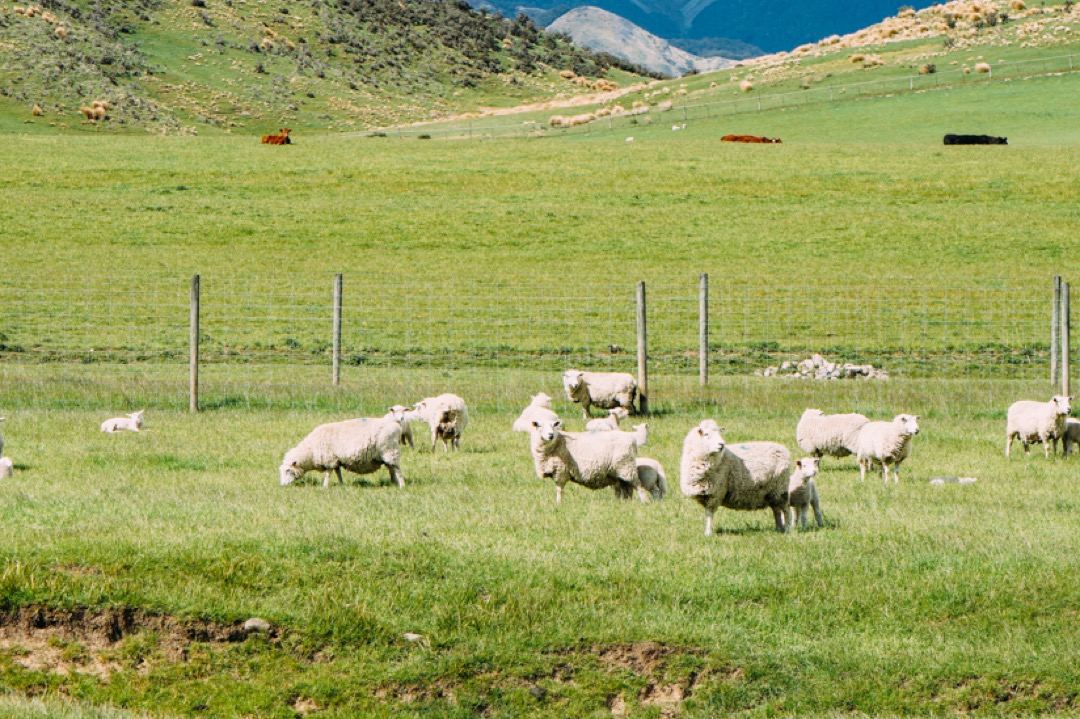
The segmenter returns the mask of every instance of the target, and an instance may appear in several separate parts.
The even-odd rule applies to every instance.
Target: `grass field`
[[[843,383],[774,383],[723,376],[699,400],[664,402],[642,454],[662,461],[674,491],[665,501],[643,506],[572,486],[557,509],[551,486],[535,478],[525,436],[508,431],[517,409],[548,375],[515,366],[487,385],[481,370],[351,371],[339,393],[326,388],[323,367],[295,364],[266,369],[222,360],[205,372],[240,389],[196,417],[184,412],[182,357],[122,364],[43,361],[34,346],[80,349],[86,326],[103,328],[102,347],[125,351],[142,316],[95,311],[113,276],[151,288],[161,276],[179,281],[150,296],[179,309],[183,347],[185,278],[199,271],[213,282],[280,278],[284,294],[342,271],[381,289],[380,307],[406,301],[419,286],[478,287],[493,281],[522,288],[504,314],[531,319],[536,335],[574,333],[569,314],[527,314],[532,294],[610,294],[641,280],[693,286],[699,271],[747,287],[791,287],[824,294],[853,286],[886,289],[900,316],[921,311],[925,297],[906,288],[974,283],[1048,287],[1050,275],[1075,276],[1080,263],[1069,250],[1079,220],[1076,74],[756,115],[753,130],[785,137],[781,147],[728,147],[716,141],[731,125],[701,122],[680,133],[641,127],[632,144],[617,135],[534,142],[448,143],[300,136],[294,146],[270,149],[239,138],[10,137],[4,157],[4,295],[16,318],[32,302],[53,322],[0,324],[6,342],[30,351],[2,350],[0,412],[15,476],[0,483],[0,610],[0,714],[21,717],[243,716],[590,717],[1078,715],[1080,520],[1072,459],[1002,456],[1004,409],[1015,398],[1050,394],[1041,365],[1019,374],[990,362],[975,380],[901,377],[872,390]],[[823,530],[777,536],[766,513],[719,513],[719,537],[702,538],[703,512],[676,488],[682,437],[704,416],[720,420],[730,442],[770,438],[794,448],[794,424],[805,406],[856,407],[878,419],[903,410],[925,416],[900,485],[858,481],[853,460],[826,461],[819,483],[827,524]],[[283,490],[274,472],[284,451],[319,422],[383,411],[385,403],[457,388],[477,408],[459,455],[405,451],[406,489],[388,486],[383,472],[324,491],[314,480]],[[982,129],[1011,136],[1005,148],[943,148],[941,133]],[[102,418],[148,405],[146,433],[109,436],[96,431]],[[253,615],[271,621],[271,633],[241,638],[234,628]],[[922,345],[917,322],[873,337]],[[934,475],[978,476],[975,485],[931,487]],[[935,331],[937,340],[974,331],[958,324]],[[557,409],[577,429],[580,416],[561,399]],[[277,342],[271,330],[255,329],[251,341]]]

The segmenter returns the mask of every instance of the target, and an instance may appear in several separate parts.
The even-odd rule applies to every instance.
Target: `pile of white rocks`
[[[885,370],[875,368],[869,364],[863,364],[859,365],[850,363],[831,362],[827,360],[820,354],[815,354],[811,357],[798,362],[786,361],[779,366],[771,366],[763,370],[755,370],[755,376],[776,377],[791,379],[836,380],[845,379],[872,379],[887,380],[889,376]]]

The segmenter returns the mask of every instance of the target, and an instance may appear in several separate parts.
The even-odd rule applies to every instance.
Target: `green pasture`
[[[1017,398],[1047,396],[1050,277],[1077,277],[1076,74],[750,115],[736,127],[724,120],[563,139],[457,143],[297,134],[294,146],[264,147],[251,138],[7,136],[0,221],[0,417],[15,476],[1,481],[0,714],[18,717],[354,717],[1075,716],[1078,712],[1079,517],[1072,458],[1003,457],[1005,407]],[[853,459],[827,461],[820,479],[825,529],[777,536],[766,512],[718,514],[719,537],[703,538],[703,511],[678,493],[678,461],[684,434],[704,416],[719,420],[730,442],[773,439],[794,449],[794,424],[806,406],[886,418],[902,411],[924,416],[900,484],[860,483]],[[561,506],[533,470],[526,437],[508,431],[519,408],[539,389],[558,396],[558,368],[573,359],[624,371],[633,368],[633,285],[650,285],[658,360],[650,441],[641,451],[666,466],[671,496],[648,506],[571,486]],[[275,472],[283,453],[320,422],[366,415],[440,391],[458,391],[474,411],[459,455],[405,450],[405,490],[387,485],[384,472],[323,490],[316,480],[281,489]],[[783,382],[750,376],[760,365],[829,345],[899,367],[889,382]],[[203,275],[205,412],[186,413],[187,280]],[[712,278],[716,375],[705,391],[696,386],[696,292],[699,272]],[[346,276],[346,364],[341,389],[329,386],[329,285],[335,272]],[[943,132],[1009,134],[1008,147],[941,147]],[[100,434],[101,420],[147,406],[144,433]],[[784,137],[784,145],[728,147],[718,136],[745,130]],[[272,622],[271,635],[221,638],[253,615]],[[47,608],[60,625],[35,631],[27,608]],[[930,487],[935,475],[978,476],[975,485]],[[559,397],[556,406],[571,429],[581,428],[580,413]],[[103,620],[127,612],[124,631],[102,632]]]

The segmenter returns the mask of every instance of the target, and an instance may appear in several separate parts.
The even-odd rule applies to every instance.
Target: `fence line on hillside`
[[[713,102],[674,105],[670,109],[660,110],[654,106],[644,113],[601,117],[589,123],[572,127],[552,127],[533,121],[499,124],[488,124],[475,121],[390,128],[373,134],[409,139],[474,139],[533,138],[606,132],[653,124],[661,119],[678,124],[687,122],[853,99],[908,94],[946,88],[1080,70],[1080,56],[1069,54],[1039,59],[1012,61],[1001,61],[992,67],[989,73],[965,73],[962,68],[943,70],[928,74],[910,74],[843,84],[823,84],[792,91],[772,93],[743,93],[732,99]],[[573,113],[573,107],[561,111],[552,110],[551,114]],[[665,100],[677,98],[665,96]]]
[[[0,370],[8,372],[4,394],[31,391],[12,384],[17,376],[33,377],[35,401],[50,402],[50,394],[69,392],[77,405],[79,394],[108,374],[131,375],[132,389],[108,390],[126,396],[153,390],[192,408],[235,403],[255,405],[278,393],[361,391],[374,402],[398,403],[461,381],[501,409],[521,404],[523,387],[559,394],[559,374],[569,368],[636,373],[650,390],[652,406],[717,401],[718,391],[734,382],[765,392],[792,381],[769,370],[819,354],[836,364],[869,365],[887,371],[890,380],[854,379],[826,383],[850,385],[870,402],[895,380],[1014,381],[1051,390],[1069,379],[1068,287],[995,278],[930,286],[909,278],[857,281],[834,287],[777,287],[715,273],[711,286],[706,274],[648,283],[648,307],[644,308],[644,282],[576,289],[551,285],[539,296],[531,286],[494,282],[477,285],[429,282],[374,284],[361,275],[249,276],[204,275],[194,278],[149,273],[135,276],[0,278]]]

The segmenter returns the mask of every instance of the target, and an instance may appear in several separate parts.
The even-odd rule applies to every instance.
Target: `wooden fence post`
[[[1070,339],[1071,331],[1070,294],[1070,283],[1062,282],[1062,301],[1060,313],[1061,331],[1061,393],[1067,397],[1070,393]]]
[[[699,376],[700,386],[705,387],[708,383],[709,326],[709,278],[707,272],[699,275]]]
[[[1050,358],[1050,382],[1052,386],[1058,383],[1058,354],[1060,350],[1059,343],[1060,329],[1061,291],[1062,279],[1059,274],[1053,277],[1053,297],[1051,327]]]
[[[335,387],[340,385],[341,340],[343,287],[343,274],[335,274],[333,297],[332,350],[332,382]]]
[[[197,274],[192,276],[190,294],[189,377],[189,411],[196,414],[199,410],[198,392],[199,388],[198,376],[199,362],[199,333],[200,311],[200,276]]]
[[[649,394],[648,385],[647,362],[646,306],[646,296],[645,281],[640,281],[637,286],[637,354],[638,376],[638,403],[640,415],[648,415],[648,398]]]

